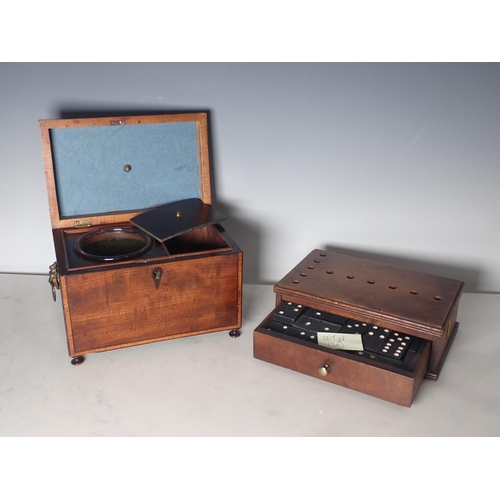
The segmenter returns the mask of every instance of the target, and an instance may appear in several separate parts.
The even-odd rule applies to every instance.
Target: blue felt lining
[[[141,210],[188,198],[201,198],[201,185],[196,126],[196,122],[177,122],[173,123],[59,128],[51,129],[50,136],[60,217],[76,217],[89,214],[103,214],[108,212]],[[125,172],[124,165],[131,165],[131,172]]]

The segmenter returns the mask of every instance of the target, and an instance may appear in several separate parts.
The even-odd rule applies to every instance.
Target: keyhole
[[[157,290],[159,287],[162,276],[162,269],[158,267],[152,270],[152,276],[155,283],[155,286]]]

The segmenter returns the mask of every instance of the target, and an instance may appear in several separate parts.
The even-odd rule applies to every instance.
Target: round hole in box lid
[[[152,238],[136,228],[115,228],[99,229],[85,234],[76,241],[74,248],[77,254],[86,259],[99,262],[113,262],[131,259],[139,256],[146,252],[153,246],[153,242]]]

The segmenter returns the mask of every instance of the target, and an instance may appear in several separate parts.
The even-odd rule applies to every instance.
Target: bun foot
[[[229,336],[233,338],[236,338],[240,336],[241,334],[240,330],[236,329],[233,329],[229,331]]]
[[[72,358],[71,363],[72,365],[77,366],[83,363],[85,358],[82,356],[79,356]]]

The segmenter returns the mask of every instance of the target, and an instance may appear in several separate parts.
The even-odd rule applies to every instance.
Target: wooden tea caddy
[[[225,218],[211,208],[210,170],[207,113],[50,120],[39,120],[56,261],[50,268],[49,279],[55,301],[57,288],[61,291],[69,354],[74,365],[81,364],[84,354],[229,329],[231,337],[237,337],[241,326],[242,278],[242,252],[219,223]]]
[[[463,282],[396,267],[368,260],[316,249],[273,287],[276,297],[276,309],[254,330],[254,357],[287,368],[380,398],[404,406],[411,406],[423,378],[437,379],[459,326],[456,320]],[[292,307],[303,307],[354,320],[391,332],[409,339],[417,338],[419,346],[407,365],[367,351],[352,351],[331,349],[284,333],[269,329],[277,311],[285,308],[287,303]]]

